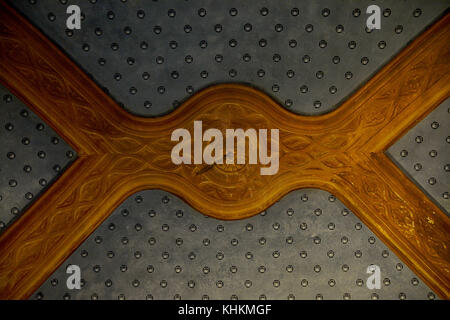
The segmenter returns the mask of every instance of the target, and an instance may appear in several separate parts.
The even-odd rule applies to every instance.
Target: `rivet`
[[[439,123],[436,121],[435,121],[431,123],[431,128],[434,129],[438,129],[439,127]]]
[[[190,252],[188,255],[188,257],[190,260],[194,260],[196,258],[196,254],[194,252]]]
[[[418,17],[422,14],[422,10],[420,8],[416,8],[413,12],[413,16],[417,18]]]
[[[386,42],[384,41],[379,41],[378,46],[380,49],[384,49],[386,46]]]
[[[223,260],[224,256],[225,255],[221,252],[219,252],[216,254],[216,258],[219,260]]]
[[[355,8],[352,13],[354,17],[359,17],[361,13],[361,10],[359,8]]]
[[[54,14],[51,12],[50,12],[47,17],[48,17],[48,20],[52,22],[55,21],[56,17],[55,14]]]
[[[141,9],[137,11],[137,16],[139,19],[143,19],[145,16],[145,11]]]
[[[312,24],[307,24],[305,27],[305,31],[309,33],[313,31],[314,28]]]
[[[198,11],[198,15],[201,17],[205,17],[207,13],[206,9],[202,8],[201,7]]]
[[[260,9],[260,14],[263,16],[267,16],[269,12],[268,8],[264,7]]]
[[[162,28],[160,26],[156,26],[153,28],[153,32],[158,35],[162,32]]]
[[[176,11],[173,9],[169,9],[168,12],[168,16],[172,18],[174,18],[176,15]]]

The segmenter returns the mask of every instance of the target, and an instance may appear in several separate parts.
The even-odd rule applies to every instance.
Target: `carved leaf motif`
[[[49,74],[42,72],[41,74],[42,80],[41,85],[42,83],[42,88],[50,95],[54,98],[56,99],[65,100],[66,98],[66,90],[64,82],[59,78]]]
[[[364,175],[361,179],[363,184],[363,189],[367,194],[377,198],[383,198],[384,191],[383,184],[379,180],[372,176],[368,175]]]
[[[22,77],[22,78],[26,78],[28,82],[32,83],[32,85],[38,88],[40,87],[40,82],[38,78],[38,75],[32,70],[28,68],[16,67],[15,69],[19,75],[20,74]]]
[[[153,141],[152,140],[151,147],[153,151],[158,153],[165,152],[171,150],[173,146],[178,142],[174,141],[170,141],[170,138],[168,137],[164,137]]]
[[[57,206],[58,210],[60,208],[68,207],[71,207],[75,202],[77,198],[77,190],[75,190],[62,202]]]
[[[399,95],[402,96],[407,96],[417,94],[420,89],[424,80],[423,74],[421,74],[420,70],[416,70],[418,69],[414,67],[415,71],[420,72],[419,74],[415,74],[413,75],[408,79],[406,81],[401,87]]]
[[[34,65],[39,68],[47,72],[49,72],[55,74],[57,74],[56,73],[48,63],[40,56],[36,54],[33,54],[33,59],[35,63]]]
[[[216,192],[218,196],[217,198],[220,200],[229,201],[241,201],[248,198],[248,194],[247,190],[237,187],[231,188],[227,188],[219,187],[218,189],[216,185]]]
[[[282,161],[283,165],[285,164],[289,166],[301,167],[305,165],[311,161],[311,158],[305,153],[288,152],[282,157]]]
[[[78,104],[85,105],[89,103],[72,87],[71,85],[67,86],[67,92],[70,100],[76,100],[73,102],[77,102]]]
[[[331,156],[324,159],[323,158],[322,163],[327,167],[335,169],[347,168],[350,167],[349,163],[341,159],[340,160],[338,156]]]
[[[224,200],[227,198],[224,198],[224,194],[220,195],[218,194],[218,190],[215,184],[207,180],[205,180],[200,183],[199,183],[198,187],[201,191],[215,199],[220,199]]]
[[[141,149],[145,147],[141,142],[132,138],[126,137],[123,137],[119,138],[110,138],[111,142],[110,144],[113,149],[117,152],[123,154],[134,154],[138,153]]]
[[[73,120],[76,121],[79,126],[87,130],[88,132],[91,131],[95,132],[98,131],[98,123],[96,113],[92,111],[89,107],[83,107],[85,106],[77,105],[79,106],[74,106],[74,109],[76,116]]]
[[[378,109],[373,108],[368,112],[363,112],[361,117],[362,121],[361,122],[364,128],[365,127],[369,127],[376,126],[384,122],[387,117],[387,114],[391,108],[385,105],[380,105]]]
[[[99,120],[99,129],[101,129],[101,133],[109,140],[110,138],[114,139],[115,138],[119,138],[125,136],[134,136],[130,134],[129,134],[115,124],[110,121],[107,119],[105,119],[101,113],[98,114]]]
[[[156,156],[156,157],[152,159],[149,159],[149,163],[154,167],[158,169],[166,170],[167,171],[171,171],[176,170],[178,166],[172,163],[170,156],[166,155],[165,155]]]
[[[402,229],[402,234],[406,237],[410,239],[415,238],[416,234],[414,216],[410,209],[409,209],[403,205],[395,204],[391,204],[390,208],[390,216],[399,229]]]
[[[359,177],[354,174],[350,172],[342,172],[337,174],[340,177],[347,183],[354,188],[354,191],[359,192],[359,190],[358,186],[360,186],[360,181]]]
[[[126,173],[131,172],[136,172],[140,170],[147,165],[146,164],[146,163],[134,157],[121,157],[115,162],[111,168],[111,171],[116,172]]]
[[[291,150],[299,151],[304,150],[304,149],[312,144],[311,140],[306,138],[302,136],[294,135],[289,135],[287,136],[282,138],[282,142],[285,147]]]
[[[81,186],[80,191],[80,197],[79,201],[81,202],[85,201],[87,202],[95,200],[101,194],[102,186],[102,179],[100,178],[95,178],[86,182]]]
[[[317,139],[317,142],[322,146],[326,147],[326,148],[335,150],[336,149],[341,149],[347,145],[348,141],[348,135],[343,135],[334,133],[332,134],[328,134],[324,135]]]
[[[393,87],[389,86],[385,88],[382,88],[380,92],[377,94],[376,99],[381,101],[378,102],[380,103],[387,104],[390,104],[398,94],[398,87]]]
[[[12,64],[16,67],[18,65],[27,66],[27,67],[31,66],[30,57],[29,59],[28,53],[29,51],[25,44],[21,42],[9,39],[2,39],[1,44],[1,48],[0,53],[2,57],[5,61],[10,60]]]

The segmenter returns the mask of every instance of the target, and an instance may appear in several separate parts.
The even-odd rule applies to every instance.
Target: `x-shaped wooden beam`
[[[27,21],[2,2],[0,8],[0,81],[22,100],[79,153],[77,159],[18,220],[0,236],[0,299],[28,298],[48,277],[108,216],[127,197],[140,190],[154,188],[164,189],[181,197],[200,212],[220,219],[241,219],[259,213],[292,190],[308,187],[324,189],[334,194],[351,210],[442,298],[450,298],[449,219],[405,174],[388,159],[384,152],[387,148],[449,96],[450,82],[450,15],[446,15],[411,44],[336,110],[328,114],[315,117],[300,116],[286,111],[264,94],[246,86],[231,84],[215,86],[199,92],[170,114],[159,118],[139,118],[128,113],[118,106],[85,74]],[[170,158],[172,131],[177,128],[192,128],[194,120],[203,120],[203,128],[276,128],[280,130],[280,161],[278,174],[261,177],[258,165],[216,165],[209,169],[199,165],[174,165]]]

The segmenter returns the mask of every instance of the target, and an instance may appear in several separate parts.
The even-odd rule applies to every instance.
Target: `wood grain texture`
[[[445,16],[417,39],[334,112],[321,116],[308,117],[291,114],[263,93],[244,85],[226,84],[210,87],[196,94],[172,113],[158,118],[139,118],[124,111],[48,40],[10,7],[0,2],[0,81],[21,99],[78,152],[78,158],[64,174],[10,227],[0,237],[0,299],[26,299],[108,216],[127,197],[143,189],[160,188],[178,195],[200,212],[221,219],[242,219],[259,213],[292,190],[307,187],[319,188],[333,193],[347,206],[416,273],[441,297],[450,299],[450,235],[450,222],[447,216],[383,154],[387,148],[450,95],[450,15]],[[175,128],[192,128],[194,120],[202,120],[204,128],[280,129],[280,172],[271,176],[259,175],[259,165],[216,165],[204,171],[204,165],[173,165],[169,155],[175,143],[169,140]]]

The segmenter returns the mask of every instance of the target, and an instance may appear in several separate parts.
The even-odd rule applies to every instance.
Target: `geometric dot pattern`
[[[450,208],[450,129],[450,99],[447,99],[424,119],[409,131],[392,146],[388,149],[387,153],[412,180],[422,188],[426,194],[428,194],[449,216]]]
[[[4,87],[0,85],[0,191],[0,233],[24,212],[29,205],[51,184],[76,157],[76,152],[35,114],[16,97]]]
[[[211,84],[232,82],[249,84],[269,94],[281,105],[295,113],[307,115],[319,115],[333,110],[430,24],[440,16],[448,6],[448,0],[425,1],[421,0],[398,1],[394,0],[376,1],[381,8],[381,30],[366,30],[366,8],[374,2],[366,0],[284,1],[244,1],[238,0],[216,1],[96,1],[50,1],[20,0],[10,2],[60,47],[121,105],[130,112],[142,116],[157,116],[171,112],[190,96]],[[66,30],[66,9],[69,4],[79,4],[82,14],[81,30]]]
[[[191,208],[179,198],[165,191],[151,190],[140,192],[130,197],[113,212],[48,279],[33,295],[32,299],[254,299],[436,299],[436,295],[405,265],[349,210],[337,199],[327,192],[316,189],[304,189],[292,192],[262,213],[244,220],[224,221],[204,216]],[[66,267],[71,264],[79,265],[81,272],[81,290],[69,290],[66,285]],[[380,267],[380,289],[367,289],[367,267],[373,263]]]

